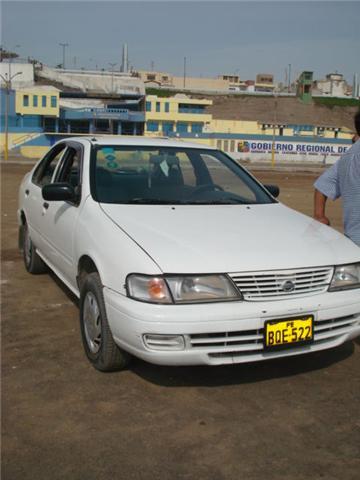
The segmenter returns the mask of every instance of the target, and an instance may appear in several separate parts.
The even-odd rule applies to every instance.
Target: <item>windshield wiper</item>
[[[144,198],[140,197],[138,198],[134,198],[127,201],[126,204],[134,204],[171,205],[229,205],[240,204],[244,205],[253,204],[254,202],[240,200],[240,199],[232,197],[221,200],[201,200],[197,201],[191,200],[175,200],[156,198]]]
[[[162,199],[156,198],[134,198],[125,203],[130,204],[150,204],[169,205],[176,204],[176,205],[180,204],[184,204],[184,202],[177,200]]]
[[[230,205],[239,204],[244,205],[253,204],[253,202],[244,201],[234,198],[227,198],[229,199],[219,200],[199,201],[195,201],[187,202],[187,204],[200,205]]]

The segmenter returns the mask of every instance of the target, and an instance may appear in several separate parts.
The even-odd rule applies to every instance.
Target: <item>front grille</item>
[[[321,293],[327,290],[332,278],[333,272],[333,267],[325,267],[321,268],[304,269],[290,270],[284,270],[257,272],[235,273],[229,274],[232,279],[241,292],[245,300],[251,301],[274,300],[278,300],[283,298],[296,296],[299,297],[317,293]]]
[[[209,356],[213,358],[234,357],[258,354],[264,351],[263,343],[264,329],[243,331],[225,332],[201,334],[192,334],[188,336],[191,349],[205,350]],[[348,333],[352,331],[353,327],[359,324],[359,315],[349,315],[349,316],[326,320],[318,321],[314,320],[314,339],[313,344],[320,344],[335,339],[335,338]],[[289,348],[295,348],[290,346]]]

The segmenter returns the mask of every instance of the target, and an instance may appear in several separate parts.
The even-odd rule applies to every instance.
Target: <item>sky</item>
[[[352,84],[353,73],[360,73],[360,1],[310,1],[252,2],[234,1],[135,1],[22,1],[1,1],[1,45],[18,53],[23,57],[30,56],[52,67],[62,62],[62,48],[58,43],[68,43],[66,50],[66,67],[71,68],[101,68],[110,69],[109,63],[117,63],[115,69],[120,68],[123,42],[128,44],[130,65],[136,69],[150,70],[153,62],[154,70],[163,71],[178,75],[183,75],[184,56],[186,59],[188,76],[216,76],[222,74],[238,74],[242,80],[254,79],[257,73],[273,73],[277,81],[285,81],[285,71],[291,63],[292,78],[297,76],[304,70],[314,71],[315,78],[322,78],[328,73],[337,71],[344,74],[348,81]]]

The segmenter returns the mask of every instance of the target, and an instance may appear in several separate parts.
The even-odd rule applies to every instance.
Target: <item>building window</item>
[[[174,126],[173,122],[163,122],[162,125],[162,130],[165,136],[173,132],[174,130]]]
[[[33,107],[37,107],[38,105],[38,97],[37,95],[33,95]]]
[[[29,95],[24,95],[23,98],[23,105],[24,107],[28,107],[29,105]]]
[[[179,110],[178,108],[179,113],[183,113],[194,114],[192,113],[199,114],[204,114],[205,112],[205,107],[201,105],[193,104],[183,104],[179,103]]]
[[[156,102],[156,112],[160,112],[160,102]]]
[[[150,81],[155,81],[156,79],[156,78],[155,74],[148,74],[147,76],[147,80]]]
[[[194,133],[202,133],[203,129],[203,124],[199,123],[193,123],[191,126],[191,132]]]
[[[52,108],[56,108],[57,106],[57,97],[55,96],[51,96],[51,106]]]
[[[178,122],[177,125],[177,132],[180,133],[187,133],[188,131],[188,124],[183,122]]]
[[[165,112],[168,113],[169,113],[169,109],[170,111],[169,106],[169,102],[165,102],[164,107],[165,105]]]
[[[154,121],[148,121],[147,124],[147,130],[151,132],[157,132],[159,129],[159,123]]]
[[[150,101],[146,101],[146,111],[149,112],[151,111],[151,103]]]
[[[42,107],[46,107],[47,105],[47,97],[43,95],[42,98]]]

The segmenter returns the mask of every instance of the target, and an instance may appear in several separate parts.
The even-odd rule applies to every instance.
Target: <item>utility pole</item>
[[[275,165],[275,132],[277,120],[277,93],[274,89],[274,102],[273,129],[272,143],[271,162],[273,168]]]
[[[114,90],[114,67],[118,64],[114,63],[109,63],[109,64],[111,67],[111,93],[113,96]]]
[[[186,62],[187,60],[185,56],[184,59],[184,66],[183,81],[183,87],[185,90],[186,84]]]
[[[23,72],[18,72],[12,75],[10,75],[10,62],[9,65],[9,75],[5,73],[5,77],[1,75],[0,76],[4,82],[5,83],[6,91],[5,115],[5,135],[4,158],[6,162],[8,160],[9,144],[8,138],[9,134],[9,102],[11,87],[11,82],[17,75],[21,75],[22,73]]]
[[[65,71],[65,48],[69,46],[69,44],[67,43],[60,43],[58,44],[62,47],[63,51],[63,58],[62,67]]]
[[[288,93],[292,92],[291,91],[291,64],[289,64],[288,67]]]

